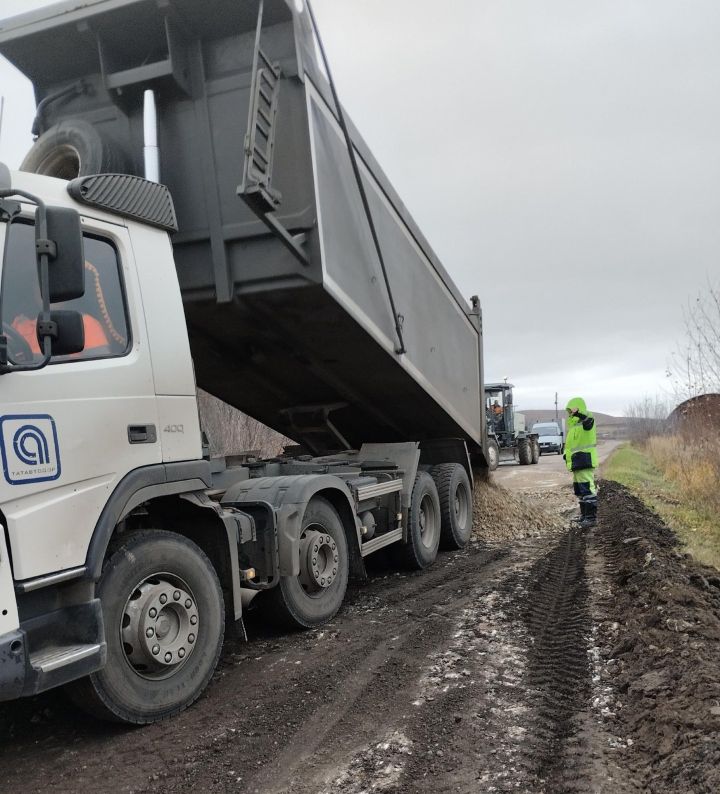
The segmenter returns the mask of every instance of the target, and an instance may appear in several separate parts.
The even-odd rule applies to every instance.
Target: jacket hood
[[[579,397],[574,397],[568,401],[566,409],[577,409],[581,413],[588,415],[586,404],[583,398]],[[575,416],[570,416],[568,420],[571,424],[575,424],[580,420]]]

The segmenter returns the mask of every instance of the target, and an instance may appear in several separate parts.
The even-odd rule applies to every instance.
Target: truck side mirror
[[[50,311],[48,324],[38,320],[38,340],[42,349],[45,336],[51,337],[51,353],[52,357],[69,355],[82,352],[85,346],[84,322],[82,314],[76,311]]]
[[[49,252],[49,302],[54,303],[77,299],[83,297],[85,290],[84,255],[82,229],[78,212],[71,208],[47,207],[46,211],[47,227],[47,239],[51,244]]]

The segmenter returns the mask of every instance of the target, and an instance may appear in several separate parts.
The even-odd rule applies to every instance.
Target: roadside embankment
[[[604,478],[624,485],[674,529],[683,547],[700,562],[720,568],[720,470],[720,437],[697,444],[682,436],[651,437],[644,445],[624,445],[615,451],[603,468]]]
[[[605,482],[601,492],[600,522],[592,537],[593,552],[599,554],[610,587],[604,595],[596,588],[601,685],[609,686],[602,710],[607,730],[618,739],[614,742],[619,762],[625,770],[624,779],[634,782],[641,791],[681,794],[688,792],[717,792],[720,788],[720,577],[714,569],[699,565],[678,550],[673,532],[637,498],[615,482]]]

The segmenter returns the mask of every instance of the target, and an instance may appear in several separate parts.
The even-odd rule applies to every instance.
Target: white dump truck
[[[0,699],[6,700],[69,684],[77,701],[100,716],[131,723],[155,722],[189,706],[200,694],[215,670],[227,622],[241,624],[244,606],[255,597],[270,618],[306,628],[331,620],[342,604],[349,578],[364,576],[363,558],[388,546],[400,564],[422,569],[434,561],[439,547],[462,549],[472,532],[473,465],[487,465],[480,304],[460,294],[338,103],[310,9],[300,2],[241,0],[73,0],[0,23],[0,51],[32,80],[37,98],[36,143],[17,173],[0,166],[0,245],[2,274],[0,358]],[[294,440],[294,454],[240,465],[208,456],[198,415],[196,384]]]

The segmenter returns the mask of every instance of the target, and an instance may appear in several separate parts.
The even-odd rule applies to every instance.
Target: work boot
[[[597,504],[584,504],[581,505],[583,515],[579,524],[580,527],[584,529],[595,526],[597,522]]]
[[[584,502],[580,502],[579,505],[580,510],[580,514],[572,519],[571,518],[571,523],[575,525],[582,525],[583,521],[585,521],[586,517],[586,510],[587,506]]]

